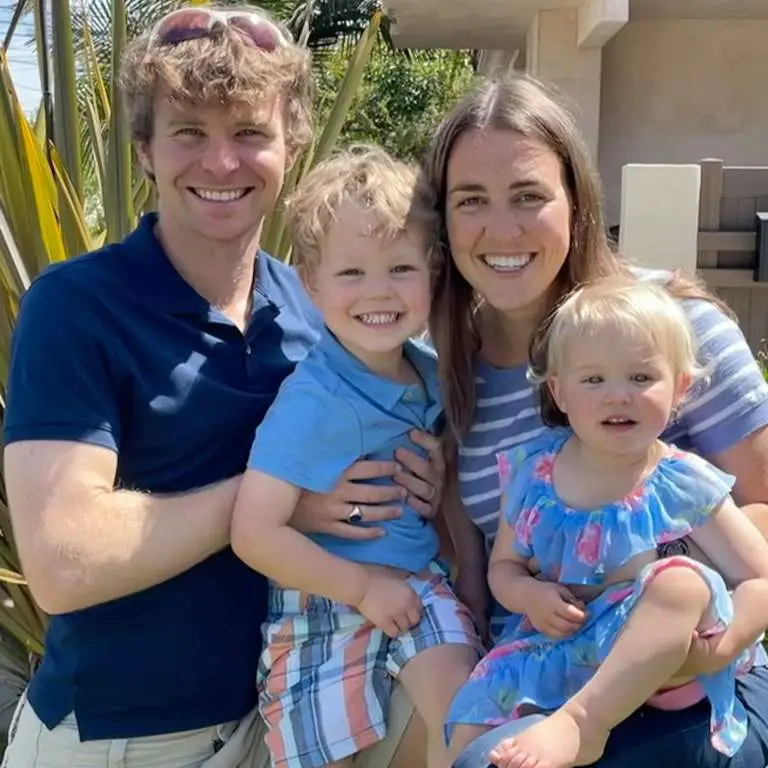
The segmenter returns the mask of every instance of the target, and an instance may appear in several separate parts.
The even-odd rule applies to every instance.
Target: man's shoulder
[[[22,308],[27,304],[39,304],[47,306],[52,311],[69,307],[76,308],[80,313],[99,304],[106,298],[112,287],[118,287],[123,283],[120,276],[121,268],[121,244],[112,244],[102,248],[78,255],[64,261],[54,263],[45,268],[35,277],[22,297]]]

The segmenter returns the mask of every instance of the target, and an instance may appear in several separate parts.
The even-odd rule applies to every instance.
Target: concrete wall
[[[661,20],[657,21],[630,21],[603,49],[600,118],[599,165],[606,191],[608,224],[618,224],[620,215],[622,166],[628,163],[696,163],[706,156],[723,157],[729,165],[768,165],[768,20]]]

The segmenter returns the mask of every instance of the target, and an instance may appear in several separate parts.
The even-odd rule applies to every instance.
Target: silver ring
[[[346,518],[348,523],[352,524],[356,524],[362,521],[363,517],[362,511],[359,505],[355,504],[356,505],[352,505],[351,509]]]

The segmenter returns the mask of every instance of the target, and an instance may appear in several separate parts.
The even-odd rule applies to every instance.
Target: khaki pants
[[[147,737],[80,742],[75,716],[70,715],[51,731],[39,719],[24,695],[20,701],[13,719],[9,735],[9,744],[3,757],[2,768],[161,768],[201,768],[206,761],[217,756],[216,751],[221,742],[234,728],[234,723],[228,727],[211,727],[186,732]]]
[[[193,731],[150,737],[80,742],[74,716],[70,715],[58,726],[51,731],[40,721],[23,695],[15,712],[9,735],[9,744],[0,768],[160,768],[271,768],[270,756],[264,742],[266,727],[255,709],[240,722]],[[401,685],[394,688],[390,711],[387,738],[360,754],[354,763],[361,768],[388,768],[413,712],[412,704]]]

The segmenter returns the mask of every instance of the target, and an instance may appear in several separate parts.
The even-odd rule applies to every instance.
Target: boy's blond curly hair
[[[163,86],[171,100],[203,105],[220,104],[226,106],[238,104],[256,104],[266,96],[277,92],[283,99],[286,141],[289,157],[293,158],[311,142],[314,89],[309,51],[294,43],[290,32],[265,11],[254,6],[239,6],[237,10],[258,13],[280,31],[285,42],[271,51],[259,49],[244,39],[240,33],[225,24],[216,25],[208,37],[171,44],[164,44],[151,40],[152,30],[147,31],[128,46],[121,62],[120,84],[130,122],[132,139],[140,144],[150,141],[153,135],[154,103],[159,87]],[[235,10],[230,6],[207,5],[206,10]]]
[[[423,239],[431,272],[436,270],[434,242],[437,222],[427,188],[422,184],[416,167],[396,159],[380,148],[368,146],[356,146],[338,152],[314,168],[286,201],[287,220],[292,238],[292,262],[302,273],[310,270],[320,261],[322,244],[344,203],[350,199],[374,213],[379,225],[371,234],[389,238],[399,237],[407,232],[416,231]]]

